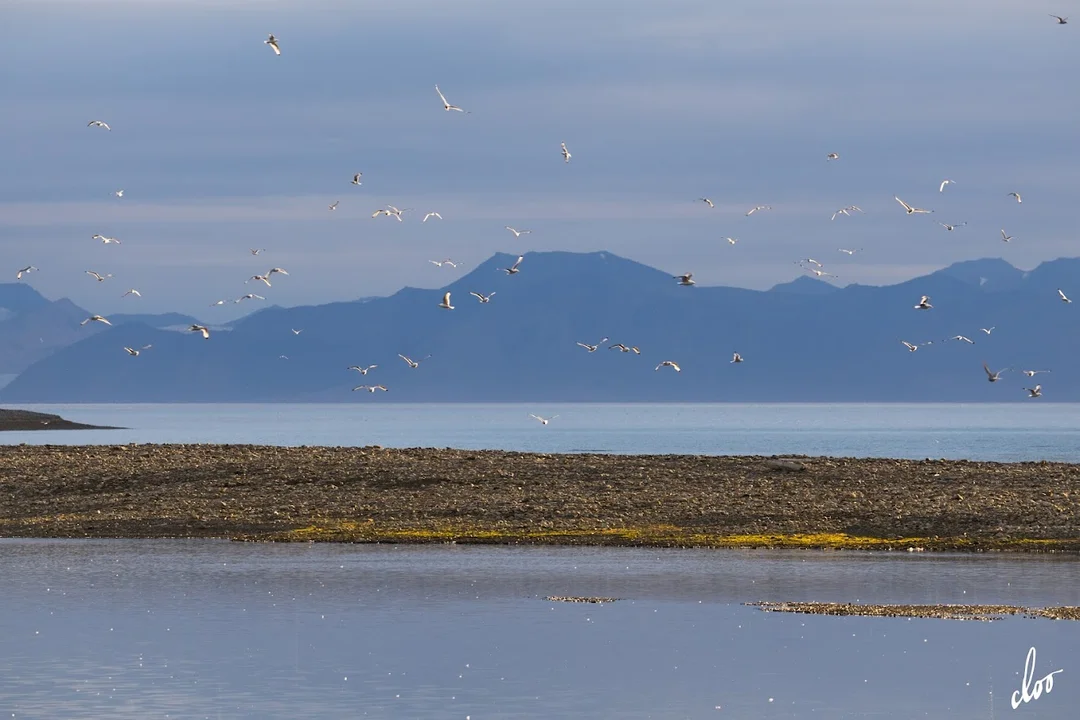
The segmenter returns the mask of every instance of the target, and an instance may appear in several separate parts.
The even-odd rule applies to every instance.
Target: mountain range
[[[116,402],[425,401],[696,402],[1080,401],[1080,381],[1068,372],[1080,352],[1080,305],[1062,302],[1056,289],[1080,293],[1080,259],[1058,259],[1024,272],[999,259],[970,260],[894,286],[835,286],[807,276],[761,291],[725,287],[681,286],[667,273],[609,253],[538,252],[526,254],[518,274],[503,273],[516,257],[498,254],[438,291],[406,287],[391,296],[314,306],[265,308],[203,338],[177,329],[196,321],[184,315],[112,316],[113,327],[78,325],[89,314],[66,300],[48,301],[24,285],[0,285],[0,304],[9,314],[0,327],[14,343],[0,354],[0,371],[20,373],[0,394],[4,402]],[[995,370],[1010,368],[999,382],[988,383],[983,362]],[[385,384],[386,393],[350,392],[360,384]],[[1044,398],[1029,401],[1023,388],[1042,383]],[[614,342],[640,348],[641,355],[607,349]],[[378,364],[365,378],[346,367]],[[933,310],[915,310],[921,296],[930,295]],[[452,312],[437,307],[445,292],[451,292]],[[681,372],[655,367],[664,359],[678,362]],[[596,344],[607,337],[601,348],[591,354],[576,343]],[[1021,369],[1053,370],[1030,380]],[[122,348],[152,346],[134,358]],[[481,304],[468,291],[495,295]],[[422,361],[411,369],[398,354]],[[921,346],[912,353],[900,341]],[[947,340],[959,334],[973,341]],[[729,362],[737,351],[743,363]]]

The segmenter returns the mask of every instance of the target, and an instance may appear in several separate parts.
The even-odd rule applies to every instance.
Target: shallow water
[[[328,717],[415,718],[945,718],[956,720],[997,717],[1074,718],[1080,689],[1080,623],[1012,618],[993,623],[776,614],[741,605],[754,599],[934,603],[1080,604],[1080,560],[1042,556],[427,546],[254,545],[214,541],[90,541],[0,540],[0,716],[20,718],[275,718]],[[1053,690],[1014,712],[1008,705],[1030,647],[1037,647],[1037,676],[1060,668]],[[622,597],[608,605],[563,604],[542,600],[548,594]]]
[[[111,431],[52,431],[0,433],[0,443],[93,444],[197,442],[353,446],[375,444],[391,447],[447,447],[549,452],[732,454],[795,454],[861,457],[956,458],[1002,461],[1049,460],[1080,462],[1080,404],[1031,403],[1021,404],[680,404],[585,404],[555,405],[482,404],[371,404],[211,405],[189,404],[143,405],[31,405],[18,407],[62,414],[70,420],[131,428]],[[560,416],[544,427],[528,415]]]

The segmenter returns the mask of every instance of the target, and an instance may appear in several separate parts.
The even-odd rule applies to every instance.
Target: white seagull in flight
[[[380,215],[385,215],[395,217],[400,223],[402,220],[402,214],[410,208],[400,209],[391,205],[387,205],[387,209],[383,209],[377,210],[372,214],[372,218],[378,217]]]
[[[398,356],[407,363],[410,368],[414,369],[418,368],[420,363],[432,356],[429,355],[418,361],[414,361],[408,357],[400,354]]]
[[[943,180],[939,187],[939,192],[943,192],[944,188],[949,184],[953,184],[956,182],[955,181],[948,179],[944,180]]]
[[[681,372],[681,369],[677,363],[669,360],[663,361],[653,369],[657,371],[663,367],[670,367],[677,372]]]
[[[373,393],[379,390],[383,391],[387,391],[387,389],[383,384],[371,386],[369,385],[361,385],[353,388],[352,390],[355,391],[365,390],[371,393]]]
[[[362,375],[366,376],[369,371],[379,366],[377,364],[373,364],[365,367],[357,366],[351,366],[346,369],[349,370],[353,370],[357,371]]]
[[[740,363],[744,362],[742,356],[737,352],[733,353],[733,359],[729,363]]]
[[[999,380],[1002,373],[1006,372],[1009,368],[1002,369],[996,372],[992,372],[989,367],[985,362],[983,365],[983,367],[988,377],[988,381],[992,383]]]
[[[424,218],[423,218],[422,222],[427,222],[428,218],[435,217],[441,220],[443,219],[440,213],[435,211],[433,211],[425,214]]]
[[[192,324],[189,328],[189,332],[198,332],[202,334],[205,339],[209,339],[210,335],[209,331],[207,327],[196,324]]]
[[[99,234],[92,235],[92,239],[101,240],[105,244],[122,244],[119,240],[115,238],[103,236]]]
[[[443,309],[451,310],[455,309],[453,305],[451,305],[451,292],[446,292],[443,297],[442,301],[437,306]]]
[[[518,230],[510,226],[505,226],[505,228],[513,233],[515,237],[519,237],[525,234],[529,234],[533,231],[527,229],[525,230]]]
[[[435,88],[439,96],[442,101],[444,106],[444,110],[449,111],[456,111],[464,113],[469,113],[458,106],[453,105],[448,102],[436,83]]]
[[[1023,370],[1022,373],[1026,376],[1033,377],[1037,374],[1042,373],[1047,373],[1052,372],[1049,370]]]
[[[910,352],[914,352],[918,350],[919,345],[912,344],[902,340],[901,342]]]
[[[265,300],[265,297],[256,294],[250,293],[239,298],[234,301],[235,303],[239,303],[247,299],[252,299]]]
[[[948,231],[952,231],[957,228],[965,226],[967,223],[965,222],[957,224],[949,224],[938,222],[938,224],[945,228]]]
[[[759,211],[768,210],[772,210],[771,206],[767,205],[763,205],[761,206],[756,206],[750,209],[746,214],[747,217]]]
[[[276,55],[280,55],[281,53],[276,37],[272,34],[269,34],[268,39],[264,40],[264,44],[269,45]]]
[[[264,249],[255,249],[253,248],[249,249],[251,256],[256,256],[260,254],[262,252],[266,250]]]
[[[23,275],[33,271],[39,270],[36,267],[31,265],[23,268],[18,271],[16,277],[17,280],[21,280]]]
[[[1015,192],[1011,192],[1007,195],[1014,197],[1018,203],[1022,202],[1021,196],[1019,193]]]
[[[692,278],[692,273],[688,273],[678,276],[672,276],[673,278],[679,280],[678,284],[682,286],[691,286],[695,284],[695,282]]]
[[[1062,25],[1067,24],[1068,17],[1057,16],[1053,14],[1049,14],[1049,16],[1054,18],[1057,20],[1057,24],[1061,24]]]
[[[995,328],[996,330],[996,326],[993,326],[989,328],[980,328],[982,331],[988,335],[990,335]]]
[[[1062,302],[1067,303],[1073,302],[1067,297],[1063,291],[1059,288],[1057,291],[1059,295]]]
[[[133,295],[141,298],[141,293],[136,289],[132,288],[125,292],[121,297],[125,297],[129,295]]]
[[[480,303],[483,304],[490,302],[491,297],[497,293],[493,292],[486,296],[480,293],[471,290],[469,294],[477,298]]]
[[[857,252],[859,252],[859,249],[850,249],[838,248],[838,251],[846,254],[850,256],[854,255]]]
[[[511,267],[507,268],[503,268],[503,271],[510,275],[516,274],[520,272],[519,267],[523,260],[523,256],[519,256],[515,262]]]
[[[107,325],[112,325],[105,317],[98,315],[92,315],[86,319],[81,322],[80,325],[85,325],[90,322],[100,322]]]
[[[328,207],[329,210],[332,211],[336,210],[339,204],[339,201],[336,201],[331,204]]]
[[[590,345],[585,343],[577,342],[576,344],[581,347],[587,350],[587,352],[592,353],[596,351],[601,345],[609,339],[608,337],[604,337],[595,345]]]
[[[92,126],[97,127],[103,128],[111,131],[111,127],[103,121],[97,120],[93,120],[88,123],[88,127]]]
[[[547,418],[540,417],[534,414],[529,414],[529,417],[533,418],[540,422],[542,425],[546,425],[552,420],[560,416],[556,415]]]
[[[913,308],[918,310],[932,309],[933,307],[930,303],[930,297],[923,295],[918,304]]]
[[[956,340],[965,342],[970,344],[974,344],[974,341],[967,337],[962,335],[957,335],[949,338],[949,340]]]
[[[827,154],[827,160],[838,160],[840,156],[836,153],[835,152]]]
[[[458,265],[449,259],[446,259],[441,261],[429,260],[429,262],[439,267],[448,266],[456,268]]]
[[[572,156],[568,150],[564,141],[561,145],[561,153],[564,159],[564,163],[569,163]]]
[[[1012,235],[1007,235],[1004,229],[1000,230],[1003,242],[1008,242],[1013,239],[1014,239]]]
[[[291,332],[296,336],[300,335],[303,331],[303,329],[294,329],[290,328]]]
[[[124,194],[124,190],[123,189],[119,189],[113,193],[117,198],[122,198]]]
[[[88,270],[84,272],[94,277],[98,282],[101,282],[108,278],[112,277],[112,273],[104,275],[104,276],[94,271]]]
[[[252,275],[249,279],[245,281],[245,284],[253,280],[260,281],[264,282],[268,287],[272,286],[269,280],[268,275]]]
[[[933,212],[932,210],[928,210],[915,207],[909,205],[898,197],[894,196],[894,199],[902,205],[905,209],[908,215],[916,213],[921,213],[925,214]]]
[[[702,197],[698,199],[703,202],[709,206],[710,208],[714,208],[715,207],[713,201],[712,202],[710,198]]]
[[[1041,385],[1036,384],[1034,388],[1024,388],[1029,394],[1028,398],[1037,398],[1042,396]]]
[[[355,173],[350,183],[358,186],[362,184],[361,178],[363,173]]]

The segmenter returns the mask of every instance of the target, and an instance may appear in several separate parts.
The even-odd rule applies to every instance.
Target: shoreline
[[[983,551],[1080,552],[1080,465],[1048,462],[998,463],[963,461],[803,457],[558,454],[431,449],[132,444],[107,446],[0,446],[0,536],[98,538],[210,537],[252,541],[523,544],[666,547],[852,549],[888,551]]]
[[[109,426],[101,426],[70,421],[56,414],[44,413],[34,411],[7,409],[0,408],[0,432],[7,431],[71,430],[111,430],[124,428]]]

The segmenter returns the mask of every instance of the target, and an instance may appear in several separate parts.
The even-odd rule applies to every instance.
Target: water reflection
[[[1,541],[0,546],[0,714],[22,718],[295,718],[299,717],[482,718],[990,718],[992,687],[996,716],[1010,714],[1009,694],[1020,687],[1027,649],[1037,645],[1040,670],[1064,669],[1052,692],[1016,710],[1038,718],[1073,718],[1078,693],[1070,678],[1080,667],[1080,623],[1014,619],[991,623],[767,614],[739,603],[760,599],[927,603],[968,602],[1032,605],[1080,604],[1077,561],[1045,557],[904,555],[841,553],[291,545],[249,545],[210,541]],[[624,600],[603,606],[554,603],[540,599],[549,594],[615,596]]]

